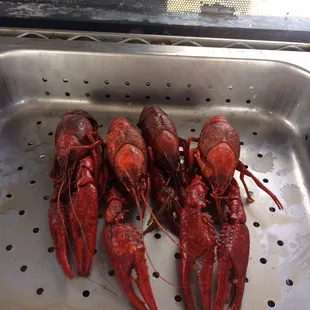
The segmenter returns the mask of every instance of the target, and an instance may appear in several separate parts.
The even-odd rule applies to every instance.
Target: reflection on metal
[[[185,46],[210,47],[216,47],[242,49],[254,49],[275,50],[298,51],[310,51],[310,44],[290,42],[274,42],[254,40],[243,40],[208,38],[192,37],[170,36],[135,34],[132,33],[126,34],[90,32],[43,30],[36,29],[32,30],[28,29],[20,29],[0,28],[0,37],[10,37],[43,39],[77,41],[90,41],[99,43],[104,42],[140,44],[164,45]]]

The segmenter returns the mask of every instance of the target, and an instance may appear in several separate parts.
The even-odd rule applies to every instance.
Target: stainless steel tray
[[[310,86],[310,53],[295,52],[167,46],[81,42],[42,41],[38,40],[3,38],[0,42],[0,190],[0,309],[130,309],[129,304],[115,276],[108,275],[111,268],[106,256],[102,240],[103,218],[99,219],[97,254],[89,280],[77,277],[72,280],[66,279],[56,260],[49,231],[47,214],[52,185],[48,177],[54,154],[54,132],[61,115],[69,108],[80,107],[92,113],[102,126],[99,131],[105,136],[109,123],[114,116],[123,115],[136,122],[143,105],[150,103],[159,104],[171,115],[177,126],[180,136],[198,135],[205,121],[212,115],[225,114],[240,133],[242,144],[241,160],[284,202],[284,212],[276,211],[273,201],[248,179],[248,183],[256,201],[246,207],[251,238],[251,254],[242,309],[308,309],[310,304],[310,257],[309,252],[310,232],[309,217],[310,211],[308,186],[310,181],[309,144]],[[158,231],[145,236],[148,251],[157,270],[165,279],[178,284],[178,248],[162,233]],[[150,267],[151,284],[160,309],[183,309],[183,303],[177,301],[181,291],[152,276],[154,270]],[[103,289],[101,285],[112,286],[118,297]],[[154,238],[157,232],[161,238]]]

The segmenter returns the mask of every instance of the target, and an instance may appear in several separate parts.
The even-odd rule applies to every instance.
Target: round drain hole
[[[89,297],[90,293],[88,290],[84,290],[82,293],[83,297]]]
[[[6,197],[8,198],[12,198],[12,194],[7,194]]]
[[[196,130],[192,128],[191,131],[191,132],[195,132]]]
[[[109,85],[109,81],[107,80],[105,80],[104,83],[105,85]]]
[[[226,103],[230,103],[231,101],[231,99],[226,99]]]
[[[41,121],[37,121],[36,124],[39,125],[43,123]]]
[[[254,222],[253,225],[255,227],[259,227],[261,225],[257,222]]]
[[[250,86],[249,89],[250,90],[254,90],[254,86]]]
[[[110,98],[110,94],[106,94],[105,96],[108,100]]]
[[[35,180],[31,180],[30,183],[31,184],[35,184],[37,182]]]
[[[23,170],[23,166],[19,166],[17,169],[20,171]]]
[[[125,81],[125,85],[128,86],[130,85],[130,82],[129,81]]]
[[[51,253],[55,252],[54,251],[54,247],[52,246],[48,248],[48,252]]]
[[[181,258],[181,254],[179,253],[175,253],[174,256],[176,259],[180,259]]]
[[[251,103],[251,100],[247,99],[249,100],[246,100],[246,103],[249,104]]]
[[[137,215],[136,218],[136,220],[140,221],[140,215]]]
[[[68,79],[64,78],[63,81],[64,83],[68,83]]]
[[[19,216],[20,214],[21,216],[25,214],[25,210],[20,210],[19,212]]]
[[[206,98],[206,102],[210,102],[212,100],[210,98]]]
[[[48,200],[49,198],[48,194],[47,196],[46,194],[43,198],[44,200]]]
[[[125,95],[125,98],[128,99],[130,98],[130,95],[126,94],[128,95]]]
[[[187,84],[187,88],[191,88],[193,86],[191,84]]]
[[[90,94],[89,93],[85,93],[86,98],[87,97],[90,97]]]
[[[69,97],[71,95],[69,94],[71,93],[67,92],[66,91],[65,96]]]
[[[171,87],[171,83],[166,83],[166,87],[169,87],[167,88]]]
[[[145,85],[147,87],[148,87],[152,84],[150,82],[146,82]]]
[[[39,232],[39,228],[37,227],[33,229],[33,233],[38,233]]]
[[[240,141],[240,145],[244,145],[244,142]]]
[[[179,295],[175,295],[174,299],[175,299],[176,302],[181,302],[182,301],[182,297]]]
[[[248,165],[245,165],[245,168],[248,169]]]
[[[32,146],[33,144],[34,143],[30,142],[29,141],[28,146]]]
[[[269,307],[273,307],[271,308],[275,307],[275,302],[271,300],[270,299],[267,303]]]
[[[249,280],[246,276],[245,281],[247,284],[249,281]]]
[[[268,261],[264,258],[260,258],[260,262],[263,264],[266,264],[267,262]]]
[[[47,79],[43,77],[42,80],[43,82],[47,82],[48,80]]]
[[[257,135],[258,133],[257,132],[253,132],[253,135]]]
[[[115,275],[115,271],[113,270],[109,270],[111,271],[108,271],[109,276],[111,276],[111,277]]]
[[[50,94],[49,90],[48,92],[47,90],[45,93],[46,96],[49,96]]]
[[[305,140],[308,140],[308,135],[306,135],[305,138]]]
[[[278,240],[277,243],[279,246],[283,246],[284,244],[285,243],[281,240]]]
[[[186,99],[185,99],[187,102],[190,101],[190,97],[186,97]]]
[[[12,245],[7,245],[6,248],[7,251],[11,251],[13,247]]]
[[[277,210],[273,207],[271,207],[269,208],[270,212],[275,212]]]
[[[257,154],[258,157],[261,158],[264,156],[261,154]]]
[[[165,97],[166,101],[169,101],[171,99],[169,98],[171,97],[167,96]]]
[[[150,99],[150,96],[145,96],[145,99],[148,100]]]
[[[95,248],[94,255],[97,254],[98,250],[97,252],[97,248],[96,250]]]
[[[159,233],[157,233],[153,236],[157,239],[160,239],[161,238],[161,234]]]
[[[25,272],[27,270],[27,266],[26,265],[22,265],[24,266],[20,266],[22,267],[20,268],[21,272]]]
[[[104,218],[103,217],[103,213],[99,213],[98,215],[98,219]]]
[[[88,80],[84,80],[84,84],[88,84],[90,82]]]
[[[156,277],[156,279],[160,277],[158,276],[160,276],[158,272],[153,272],[153,274],[152,274],[155,279]]]
[[[268,179],[264,178],[263,181],[264,183],[268,183],[270,181]]]
[[[286,283],[288,286],[293,286],[293,281],[289,279],[288,280],[287,278]]]
[[[36,292],[38,296],[39,295],[42,295],[44,291],[44,289],[42,288],[38,288]]]

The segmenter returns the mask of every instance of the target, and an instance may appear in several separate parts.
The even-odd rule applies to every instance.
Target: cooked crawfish
[[[211,297],[212,275],[215,258],[215,249],[217,245],[214,223],[208,213],[202,213],[201,209],[206,207],[206,196],[208,192],[208,188],[202,180],[201,176],[196,175],[187,190],[186,200],[183,208],[180,212],[180,234],[181,256],[181,282],[186,308],[188,310],[195,310],[195,304],[190,285],[190,273],[196,261],[200,260],[202,267],[198,278],[203,304],[203,309],[211,309]]]
[[[246,191],[249,201],[253,201],[246,184],[244,180],[244,175],[251,177],[258,186],[271,196],[280,210],[284,208],[276,196],[269,190],[250,172],[245,167],[243,163],[239,160],[240,152],[240,140],[238,132],[233,128],[224,116],[215,116],[205,123],[200,135],[199,139],[189,138],[188,144],[192,141],[198,141],[198,147],[189,151],[189,162],[190,170],[193,171],[194,161],[195,157],[202,175],[211,189],[211,194],[215,199],[219,217],[226,222],[222,228],[218,253],[219,266],[218,277],[219,279],[214,309],[218,310],[222,309],[226,302],[230,292],[230,287],[228,278],[231,273],[233,275],[237,290],[231,309],[239,309],[242,301],[245,277],[248,263],[250,242],[249,236],[249,232],[245,224],[246,219],[238,185],[233,178],[235,170],[240,171],[240,178]],[[227,203],[227,212],[223,213],[223,202]]]
[[[106,143],[107,155],[108,160],[111,167],[118,179],[136,202],[140,216],[143,218],[146,206],[146,204],[150,194],[150,179],[148,171],[148,154],[146,145],[139,131],[127,120],[124,118],[120,117],[113,120],[110,125]],[[144,202],[141,208],[140,204],[141,199]]]
[[[103,156],[101,146],[103,142],[97,130],[98,128],[97,122],[86,112],[81,110],[72,110],[63,116],[57,127],[55,138],[56,150],[56,154],[54,164],[50,176],[54,182],[54,190],[50,200],[49,219],[50,228],[57,257],[65,273],[69,278],[73,278],[73,273],[68,260],[67,245],[70,247],[77,265],[78,273],[83,276],[88,276],[93,256],[95,251],[98,207],[98,193],[99,185],[103,190],[105,186],[104,177],[102,171],[102,164]],[[71,230],[75,246],[75,254],[73,253],[72,248],[68,240],[68,235]]]
[[[145,258],[145,249],[143,239],[143,234],[136,229],[131,223],[125,223],[125,207],[128,201],[118,189],[113,186],[108,194],[107,201],[107,208],[105,220],[106,222],[106,226],[104,230],[104,244],[108,254],[109,259],[120,281],[127,296],[135,308],[139,310],[146,310],[144,309],[156,310],[157,308],[156,302],[152,290],[148,273],[148,269]],[[138,277],[135,280],[138,288],[144,301],[140,300],[134,291],[132,284],[132,280],[131,273],[134,268]],[[145,306],[145,302],[148,307]]]

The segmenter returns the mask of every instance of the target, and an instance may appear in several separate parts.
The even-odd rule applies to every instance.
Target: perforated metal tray
[[[239,131],[242,143],[241,159],[282,201],[286,210],[282,212],[276,210],[273,201],[249,180],[247,181],[256,201],[250,205],[245,204],[251,238],[251,253],[242,309],[309,309],[310,263],[309,247],[310,237],[309,214],[309,123],[310,107],[308,103],[310,95],[309,54],[304,52],[245,50],[194,47],[123,45],[82,42],[36,41],[9,38],[0,40],[0,192],[0,309],[131,309],[129,304],[108,262],[102,242],[103,218],[99,219],[97,251],[89,280],[77,277],[71,280],[65,278],[53,251],[47,216],[52,185],[48,177],[54,154],[54,133],[61,115],[71,107],[87,109],[102,125],[100,130],[104,137],[112,117],[123,115],[136,122],[143,106],[147,103],[159,104],[171,115],[177,126],[180,136],[198,135],[205,121],[212,115],[224,113]],[[178,249],[162,232],[156,231],[146,236],[147,249],[159,274],[171,282],[178,284]],[[160,309],[182,309],[181,290],[152,276],[154,270],[150,267],[151,284]],[[103,289],[102,285],[109,286],[118,296]]]

